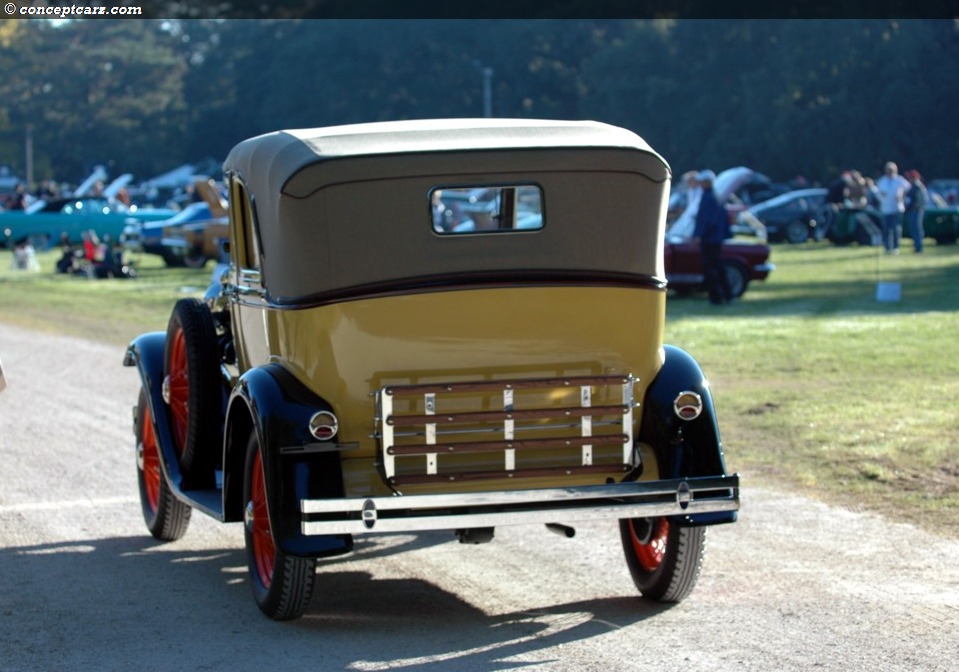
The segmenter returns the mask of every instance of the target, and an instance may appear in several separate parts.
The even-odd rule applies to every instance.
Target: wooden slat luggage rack
[[[626,472],[633,468],[633,388],[638,379],[630,375],[615,375],[401,385],[387,385],[377,392],[377,436],[381,443],[381,458],[387,482],[394,486],[463,480],[549,476],[560,474]],[[440,470],[440,455],[496,453],[503,453],[502,469],[452,472]],[[555,450],[579,447],[579,463],[517,470],[517,452]],[[459,411],[450,413],[438,412],[439,397],[476,393],[486,399],[502,396],[502,408],[497,410]],[[516,392],[535,391],[545,394],[558,391],[567,396],[570,389],[578,389],[579,404],[540,408],[515,408]],[[621,446],[621,464],[594,463],[594,447]],[[397,458],[423,456],[422,471],[397,474]],[[619,403],[594,406],[592,402],[598,388],[610,388],[605,397],[618,397]],[[403,413],[395,411],[400,400],[406,401],[406,407],[418,409],[421,403],[423,412]],[[481,433],[496,433],[499,438],[479,441],[475,436]],[[536,433],[536,438],[522,438],[531,431]],[[474,437],[467,440],[455,440],[468,434]]]

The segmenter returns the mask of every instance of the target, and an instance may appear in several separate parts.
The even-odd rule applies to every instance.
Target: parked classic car
[[[764,230],[766,238],[771,242],[783,241],[795,244],[803,243],[816,236],[817,218],[823,207],[828,189],[810,188],[791,191],[749,207],[739,215],[737,223],[747,228]]]
[[[170,218],[175,212],[171,210],[158,208],[139,208],[135,206],[127,206],[104,197],[80,197],[76,198],[60,198],[47,201],[40,201],[27,211],[7,211],[0,213],[0,242],[28,239],[36,247],[41,249],[59,240],[62,234],[66,234],[72,244],[82,243],[82,233],[91,230],[95,231],[100,238],[110,237],[119,241],[126,225],[132,222],[143,222]]]
[[[923,226],[925,237],[934,239],[939,244],[955,244],[959,238],[959,206],[954,205],[942,207],[929,205],[925,209],[923,219]],[[909,227],[904,224],[903,232],[906,237],[910,237]]]
[[[162,243],[167,228],[199,221],[206,221],[212,217],[209,206],[202,202],[195,202],[188,205],[169,218],[146,223],[138,222],[130,222],[125,226],[120,239],[125,248],[133,252],[140,252],[162,256],[168,265],[183,265],[181,259],[167,252]]]
[[[936,205],[939,207],[955,207],[959,206],[959,179],[949,178],[932,179],[927,185],[930,196],[937,201]]]
[[[738,214],[746,208],[746,204],[738,194],[742,193],[746,197],[750,185],[760,184],[769,179],[744,166],[739,166],[723,170],[717,175],[714,184],[714,193],[717,199],[727,209],[730,225],[735,224]],[[698,195],[694,197],[692,205],[689,201],[689,190],[687,184],[676,184],[671,191],[667,211],[667,224],[678,236],[691,234],[698,205]]]
[[[122,240],[127,249],[161,256],[168,266],[184,266],[201,269],[209,260],[220,258],[222,245],[228,234],[226,204],[221,199],[212,182],[200,179],[195,184],[196,192],[203,200],[190,203],[171,218],[149,223],[131,223],[124,229]]]
[[[705,274],[702,262],[699,243],[693,239],[696,208],[686,211],[667,228],[664,244],[664,261],[666,277],[670,288],[682,295],[705,290],[704,284]],[[761,237],[766,234],[755,227],[744,231],[750,240],[732,238],[722,245],[722,254],[734,298],[741,297],[752,280],[765,280],[776,267],[770,261],[770,247]],[[755,172],[743,166],[724,170],[715,180],[714,191],[718,200],[725,203],[735,191],[755,179]],[[735,220],[736,216],[731,210],[730,217]]]
[[[862,208],[830,208],[827,204],[820,212],[818,219],[822,223],[825,237],[836,244],[843,245],[854,243],[865,245],[881,245],[882,217],[880,212],[872,207]],[[923,219],[924,237],[933,239],[939,244],[955,244],[959,238],[959,207],[942,207],[930,206],[925,209]],[[902,235],[909,239],[910,230],[903,219]]]
[[[776,267],[770,260],[770,246],[760,239],[750,240],[733,238],[724,242],[721,249],[722,256],[733,297],[738,298],[744,294],[750,282],[756,280],[765,280]],[[664,251],[666,276],[669,288],[680,294],[689,294],[705,290],[704,284],[705,274],[698,242],[689,238],[667,234],[665,242]]]
[[[181,222],[166,228],[161,243],[164,257],[168,264],[179,264],[194,268],[202,268],[211,260],[219,260],[223,255],[224,244],[229,234],[227,202],[221,195],[214,181],[209,179],[195,181],[195,191],[207,207],[209,217],[188,222]]]
[[[203,299],[185,298],[174,304],[167,329],[140,335],[130,344],[123,363],[138,369],[142,388],[134,412],[138,480],[146,529],[160,541],[184,535],[193,509],[224,522],[243,522],[251,590],[261,612],[277,620],[299,617],[310,603],[317,558],[348,553],[356,535],[450,529],[462,543],[491,542],[496,525],[542,524],[568,538],[581,520],[616,521],[633,581],[644,598],[668,602],[686,598],[699,577],[707,526],[735,521],[739,504],[739,475],[727,473],[713,400],[703,372],[690,354],[663,342],[666,288],[662,241],[670,171],[664,159],[630,131],[594,122],[459,119],[394,122],[276,132],[243,141],[230,152],[223,167],[229,189],[229,266]],[[459,231],[436,223],[436,192],[460,196],[480,187],[492,191],[490,222]]]

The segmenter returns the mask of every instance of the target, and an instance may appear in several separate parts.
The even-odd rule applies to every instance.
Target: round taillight
[[[321,411],[316,413],[310,418],[309,425],[309,431],[318,441],[328,441],[334,438],[338,430],[338,421],[336,417],[332,412],[326,411]]]
[[[674,412],[681,420],[688,421],[694,420],[699,417],[703,410],[703,404],[702,397],[697,393],[690,391],[684,391],[677,396],[674,402]]]

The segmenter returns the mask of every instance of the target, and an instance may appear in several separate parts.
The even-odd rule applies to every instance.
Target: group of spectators
[[[897,164],[890,161],[885,164],[882,177],[874,181],[855,170],[845,170],[828,189],[826,201],[834,207],[862,208],[870,205],[878,209],[882,216],[882,243],[886,254],[899,254],[902,233],[902,222],[904,218],[916,252],[923,253],[923,218],[925,209],[929,201],[929,194],[919,170],[911,169],[900,175]]]
[[[117,244],[107,235],[101,241],[94,230],[82,232],[82,245],[78,248],[74,248],[66,234],[62,235],[60,243],[61,256],[56,265],[56,272],[83,275],[92,278],[136,278],[136,270],[124,261],[124,251],[122,245]]]
[[[896,163],[890,161],[885,164],[882,177],[874,181],[855,170],[844,171],[828,191],[826,200],[836,207],[863,208],[871,205],[879,210],[882,216],[882,244],[887,254],[898,254],[902,236],[902,223],[904,218],[917,253],[923,252],[923,215],[930,196],[918,170],[910,170],[900,176]],[[712,188],[717,175],[711,170],[690,171],[682,176],[687,186],[687,208],[695,208],[693,240],[698,241],[704,273],[704,284],[713,305],[725,305],[735,301],[724,267],[721,250],[723,242],[732,235],[727,211],[715,196]]]
[[[38,199],[48,199],[60,197],[60,187],[55,183],[49,180],[45,180],[40,182],[34,194],[30,194],[22,182],[18,184],[11,193],[3,194],[0,198],[0,210],[19,211],[26,210],[31,203]]]

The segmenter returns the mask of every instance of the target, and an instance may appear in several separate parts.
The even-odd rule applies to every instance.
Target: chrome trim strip
[[[426,444],[432,446],[436,444],[436,422],[429,422],[425,424],[425,435]],[[432,392],[424,394],[424,403],[426,416],[435,416],[435,393]],[[431,475],[437,474],[437,452],[431,452],[426,454],[426,473]]]
[[[511,442],[515,440],[515,420],[511,418],[504,419],[503,440],[507,442]],[[514,390],[510,388],[503,389],[503,411],[511,414],[514,410]],[[509,448],[504,451],[504,470],[509,471],[515,471],[516,467],[515,458],[515,448]]]
[[[384,446],[392,446],[395,442],[394,431],[392,425],[385,420],[393,415],[393,395],[385,388],[377,392],[376,397],[377,414],[376,423],[379,427],[379,432]],[[384,448],[381,453],[385,474],[389,477],[395,472],[395,457],[391,455]]]
[[[580,386],[580,405],[584,408],[592,407],[591,386],[587,385]],[[592,437],[592,415],[583,415],[581,418],[581,435],[584,437]],[[582,453],[582,466],[591,466],[593,462],[592,444],[584,444],[581,449]]]
[[[622,423],[623,433],[628,437],[623,447],[623,464],[629,464],[635,467],[640,466],[641,463],[640,452],[634,448],[633,419],[632,409],[637,405],[634,396],[634,385],[640,380],[630,374],[622,387],[622,402],[630,410],[623,415]]]

